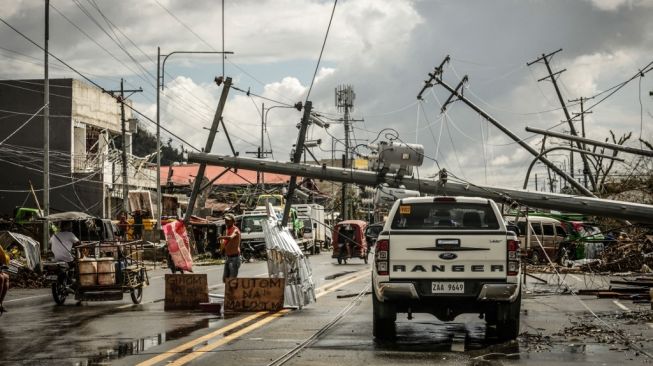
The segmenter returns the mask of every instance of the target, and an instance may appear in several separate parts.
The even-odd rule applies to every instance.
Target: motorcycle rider
[[[224,246],[224,251],[226,258],[223,274],[223,282],[226,282],[226,278],[234,278],[238,276],[238,271],[241,263],[240,260],[240,240],[241,238],[240,231],[235,224],[235,218],[233,214],[225,214],[225,223],[227,228],[226,235],[220,236],[219,235],[218,240],[223,240]]]
[[[71,231],[72,229],[72,222],[64,222],[61,226],[61,231],[52,235],[50,239],[51,248],[54,255],[54,261],[61,261],[69,263],[73,261],[72,248],[81,242]]]

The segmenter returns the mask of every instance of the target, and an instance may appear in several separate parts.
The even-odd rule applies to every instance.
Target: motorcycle
[[[263,260],[267,260],[267,256],[266,243],[264,242],[255,242],[245,241],[241,243],[241,256],[243,261],[247,262],[251,259]]]
[[[46,274],[45,278],[51,285],[52,296],[56,304],[60,305],[64,304],[68,294],[75,294],[74,285],[75,274],[74,271],[74,266],[70,266],[67,262],[52,262],[50,263],[44,263],[44,269]]]

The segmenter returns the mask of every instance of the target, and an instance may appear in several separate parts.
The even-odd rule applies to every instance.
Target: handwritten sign
[[[208,283],[206,274],[165,274],[165,295],[164,310],[198,309],[200,303],[205,303],[209,301],[208,296]]]
[[[277,311],[283,309],[284,299],[285,278],[232,278],[225,283],[225,299],[224,308],[225,312],[246,312],[269,311]]]

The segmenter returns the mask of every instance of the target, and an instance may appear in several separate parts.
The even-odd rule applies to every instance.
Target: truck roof
[[[414,197],[404,198],[399,201],[402,203],[429,203],[433,202],[438,199],[453,199],[457,202],[466,203],[475,203],[484,204],[489,202],[490,200],[486,198],[477,197],[455,196],[431,196],[427,197]]]

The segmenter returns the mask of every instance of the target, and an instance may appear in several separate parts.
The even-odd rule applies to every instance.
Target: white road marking
[[[573,274],[570,274],[568,275],[579,282],[583,282],[583,280],[577,276]]]
[[[613,300],[613,303],[623,310],[626,311],[630,311],[630,309],[621,303],[617,300]]]
[[[8,303],[21,301],[36,298],[38,298],[50,296],[52,295],[34,295],[36,296],[32,296],[21,298],[9,300],[4,301],[4,303]]]

